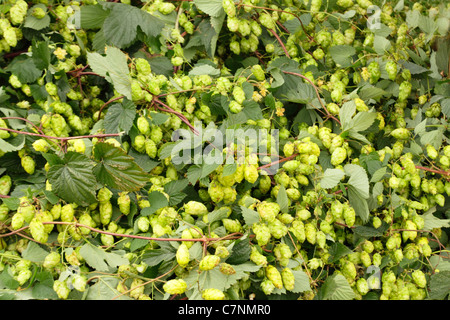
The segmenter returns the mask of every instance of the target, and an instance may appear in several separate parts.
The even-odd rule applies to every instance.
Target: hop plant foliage
[[[0,233],[0,272],[5,298],[62,299],[208,300],[285,299],[300,300],[355,299],[403,300],[448,299],[448,258],[450,179],[450,101],[448,39],[450,7],[446,2],[355,0],[321,1],[275,0],[230,1],[80,1],[6,0],[0,6],[0,63],[3,70],[0,85],[0,222],[5,232]]]

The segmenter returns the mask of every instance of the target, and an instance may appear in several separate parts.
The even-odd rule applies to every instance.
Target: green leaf
[[[99,247],[93,245],[89,243],[86,243],[80,248],[79,252],[88,265],[98,271],[106,272],[110,271],[114,271],[117,267],[121,265],[128,264],[129,262],[126,258],[113,252],[107,252],[103,250]]]
[[[6,153],[7,152],[12,152],[20,150],[24,147],[25,143],[25,135],[18,135],[15,137],[9,138],[5,140],[0,138],[0,150],[1,150]]]
[[[209,271],[199,272],[198,268],[191,269],[188,275],[184,279],[188,285],[188,291],[186,294],[190,300],[201,300],[201,290],[208,288],[215,288],[224,291],[241,279],[245,277],[250,273],[257,272],[261,267],[247,261],[247,262],[237,265],[232,265],[236,272],[236,273],[229,275],[224,275],[217,267]]]
[[[247,119],[252,120],[258,120],[263,119],[263,114],[260,105],[256,102],[252,100],[247,100],[243,102],[243,108],[242,112],[247,116]]]
[[[220,74],[220,70],[210,65],[206,64],[199,64],[201,65],[196,65],[189,71],[188,75],[190,76],[205,75],[209,75],[213,77],[219,76]]]
[[[291,291],[294,293],[299,293],[309,291],[311,290],[309,277],[308,276],[304,271],[300,270],[292,270],[292,272],[294,276],[294,287]]]
[[[132,100],[131,95],[131,79],[127,62],[127,56],[118,48],[108,46],[106,49],[106,55],[104,56],[94,52],[87,52],[87,58],[90,68],[96,73],[103,77],[114,86],[115,90],[130,100]]]
[[[324,174],[320,182],[320,185],[322,188],[329,189],[336,187],[341,180],[345,175],[345,174],[342,170],[338,169],[330,169],[330,168],[325,170]]]
[[[5,287],[9,289],[16,290],[20,285],[18,281],[13,278],[12,274],[10,274],[9,268],[8,266],[4,268],[4,269],[0,275],[0,283],[4,289]]]
[[[158,191],[153,191],[149,194],[148,198],[149,204],[150,202],[150,207],[143,208],[141,211],[141,216],[146,216],[150,215],[154,213],[159,209],[166,207],[169,203],[165,195],[162,193]]]
[[[101,5],[98,4],[94,5],[85,5],[80,8],[80,17],[81,27],[84,29],[100,29],[105,21],[109,14],[109,10],[103,9]]]
[[[375,183],[373,182],[378,182],[378,181],[382,180],[385,175],[387,171],[387,167],[382,167],[380,168],[374,172],[371,178],[370,182]]]
[[[260,219],[259,213],[255,211],[244,206],[240,206],[242,213],[242,215],[247,226],[251,227],[254,223],[257,223]]]
[[[357,226],[353,229],[354,233],[364,238],[379,237],[383,236],[385,231],[389,228],[389,224],[384,223],[383,225],[376,229],[376,228],[369,226],[363,226],[359,225]]]
[[[277,197],[277,202],[280,207],[280,211],[284,213],[285,213],[288,211],[289,205],[289,199],[287,195],[285,187],[282,185],[281,185],[278,192]]]
[[[436,207],[432,207],[421,216],[424,220],[424,225],[423,229],[427,231],[430,231],[435,228],[446,228],[450,227],[450,219],[440,219],[432,214],[436,211]]]
[[[43,18],[39,19],[33,16],[32,13],[34,8],[39,7],[47,11],[47,7],[43,4],[38,4],[28,9],[28,14],[25,19],[23,27],[28,28],[36,30],[41,30],[49,26],[51,21],[50,15],[46,14]]]
[[[123,131],[126,135],[133,125],[133,122],[136,116],[136,107],[134,103],[128,99],[124,99],[123,103],[116,103],[110,106],[106,114],[103,122],[105,130],[105,133],[118,133]]]
[[[85,299],[88,300],[111,300],[115,299],[122,300],[132,300],[128,295],[123,295],[116,289],[120,281],[120,279],[115,276],[110,276],[104,275],[97,278],[95,285],[90,286]]]
[[[327,278],[323,284],[321,288],[322,300],[351,300],[355,297],[355,293],[344,276],[340,274],[334,274]]]
[[[25,250],[21,253],[23,258],[32,262],[39,263],[43,262],[45,258],[49,253],[49,252],[44,249],[38,244],[34,242],[30,241],[27,246]]]
[[[152,250],[145,252],[144,256],[142,261],[146,263],[149,266],[155,266],[164,261],[169,261],[175,258],[176,254],[176,250],[174,247],[165,245],[166,246],[161,246],[160,248]]]
[[[314,89],[313,86],[308,83],[301,82],[299,81],[296,88],[287,91],[285,96],[288,101],[298,103],[307,104],[309,103],[316,98],[316,94]]]
[[[345,174],[350,177],[347,183],[354,188],[361,196],[362,198],[367,199],[369,196],[369,182],[367,174],[363,167],[355,164],[346,164],[344,167]]]
[[[373,123],[377,117],[377,113],[375,112],[368,112],[362,111],[364,112],[358,112],[352,120],[352,129],[359,132],[359,131],[363,131],[369,128]]]
[[[236,265],[243,264],[249,261],[250,257],[251,251],[250,241],[248,237],[244,239],[240,239],[235,241],[230,255],[226,260],[227,263]]]
[[[100,182],[104,185],[124,191],[139,191],[148,181],[149,175],[140,167],[136,163],[132,157],[127,154],[123,149],[114,146],[108,143],[99,142],[95,144],[93,154],[97,163],[93,169],[93,171],[99,182]]]
[[[389,50],[391,46],[391,42],[387,39],[384,37],[377,35],[374,36],[374,41],[373,46],[374,50],[380,55],[382,55]]]
[[[218,39],[220,30],[217,31],[219,25],[222,25],[217,20],[218,18],[211,17],[210,19],[203,19],[200,23],[198,27],[198,32],[200,33],[203,46],[204,46],[208,55],[212,57],[215,53]]]
[[[152,124],[158,126],[166,122],[170,117],[170,115],[156,112],[150,112],[149,115]]]
[[[349,129],[352,126],[350,126],[352,118],[356,111],[356,106],[355,102],[353,100],[349,101],[348,101],[343,104],[339,111],[339,118],[341,122],[342,126],[342,128],[344,131]]]
[[[329,48],[329,52],[332,58],[335,62],[335,63],[341,67],[348,67],[352,65],[353,61],[352,56],[355,55],[356,51],[354,47],[347,45],[336,45]]]
[[[105,19],[102,30],[107,44],[119,47],[120,48],[126,48],[132,44],[136,38],[138,26],[147,36],[158,36],[164,26],[164,22],[146,11],[131,5],[119,3],[108,3],[106,6],[112,9],[107,18]]]
[[[229,209],[226,207],[222,207],[217,209],[207,214],[207,222],[210,224],[216,221],[220,221],[223,219],[228,217],[229,213]]]
[[[194,4],[196,5],[198,9],[204,12],[210,16],[217,17],[221,16],[224,12],[225,14],[222,4],[222,0],[193,0]]]
[[[353,252],[352,251],[352,250],[339,242],[335,242],[330,246],[329,251],[330,256],[328,260],[328,263],[334,263],[338,261],[341,258]]]
[[[450,291],[450,271],[440,271],[442,272],[435,273],[431,275],[430,280],[430,287],[429,298],[435,300],[444,300],[449,295]]]
[[[32,46],[32,58],[36,67],[39,69],[43,70],[49,67],[51,58],[51,53],[50,51],[48,42],[44,42],[42,41],[40,42],[34,42]]]
[[[348,194],[348,197],[350,204],[354,209],[356,214],[361,218],[363,222],[367,222],[369,218],[369,210],[367,200],[359,193],[357,189],[350,185],[347,190]]]
[[[93,172],[93,164],[85,155],[70,151],[67,152],[62,160],[62,164],[56,164],[51,166],[47,174],[47,178],[52,186],[52,190],[54,193],[65,201],[75,203],[83,206],[87,206],[97,201],[95,192],[96,180]]]
[[[370,99],[372,99],[379,100],[385,93],[386,95],[386,91],[380,88],[373,86],[369,84],[366,84],[358,90],[358,95],[362,100],[366,101]]]
[[[21,82],[25,84],[27,83],[31,83],[37,80],[42,74],[42,70],[37,68],[34,61],[32,57],[28,57],[24,55],[19,55],[9,64],[7,66],[4,70],[10,72],[18,77]]]

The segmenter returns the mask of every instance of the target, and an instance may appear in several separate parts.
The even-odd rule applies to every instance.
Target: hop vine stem
[[[85,228],[97,233],[105,234],[110,235],[117,237],[132,238],[153,241],[174,241],[197,242],[201,242],[205,243],[224,240],[230,240],[242,238],[243,234],[238,232],[229,234],[223,237],[206,237],[206,236],[199,238],[171,238],[149,237],[137,235],[116,233],[94,228],[90,226],[76,222],[56,221],[43,221],[42,224],[66,225],[73,226],[77,228]],[[30,227],[28,225],[8,233],[0,234],[0,238],[6,237],[18,234],[23,231],[28,229]]]

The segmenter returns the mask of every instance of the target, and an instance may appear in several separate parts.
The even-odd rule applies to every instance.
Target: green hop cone
[[[365,278],[361,278],[356,281],[356,287],[358,291],[361,295],[364,295],[368,293],[369,289],[369,287],[366,279]]]
[[[406,101],[409,96],[410,96],[412,88],[412,84],[408,81],[404,81],[400,84],[399,88],[399,92],[398,101]]]
[[[261,289],[266,295],[270,295],[272,293],[275,288],[275,287],[272,281],[266,278],[261,283]]]
[[[23,285],[31,278],[32,274],[31,270],[27,269],[22,269],[21,271],[20,269],[14,277],[15,280],[19,282],[19,285]]]
[[[379,79],[381,75],[380,67],[378,62],[377,61],[373,61],[367,66],[370,76],[369,80],[371,84],[375,84]]]
[[[209,288],[202,291],[202,298],[205,300],[223,300],[225,299],[225,295],[224,294],[221,290],[214,288]]]
[[[341,268],[341,271],[344,276],[348,279],[353,280],[355,279],[357,274],[356,267],[354,263],[350,261],[345,261]]]
[[[182,279],[172,279],[168,281],[163,285],[163,290],[167,293],[172,295],[177,294],[182,294],[186,291],[187,287],[187,283]]]
[[[70,292],[70,290],[66,282],[66,281],[55,280],[53,284],[53,289],[57,294],[59,299],[67,300],[65,299],[67,299]]]
[[[196,216],[202,216],[208,213],[208,209],[207,208],[203,203],[191,200],[192,201],[190,201],[183,205],[186,214]]]
[[[36,241],[42,243],[46,243],[48,239],[48,235],[45,231],[45,228],[43,222],[35,218],[33,219],[32,219],[29,225],[29,229],[32,236]]]
[[[31,175],[35,172],[35,168],[36,164],[33,158],[32,157],[27,155],[28,156],[23,156],[21,159],[21,165],[26,172]]]
[[[388,75],[389,79],[393,81],[394,81],[397,75],[397,64],[395,61],[391,60],[388,60],[385,66],[385,70]]]
[[[16,28],[12,27],[9,27],[4,30],[3,35],[4,39],[9,46],[11,47],[15,47],[17,44],[17,39]]]
[[[150,75],[151,73],[151,67],[149,63],[146,59],[142,58],[136,58],[135,63],[136,67],[136,71],[140,74],[145,75]]]
[[[236,8],[233,0],[223,0],[222,3],[223,8],[225,12],[228,17],[234,17],[236,14]]]
[[[278,203],[274,202],[262,201],[257,207],[257,211],[262,219],[265,221],[270,222],[274,221],[276,217],[280,212],[280,207]]]
[[[250,260],[256,264],[257,265],[262,266],[266,266],[267,264],[267,260],[266,256],[265,256],[259,252],[257,248],[253,246],[251,249]]]
[[[228,257],[230,253],[228,249],[224,246],[220,245],[215,248],[215,253],[213,253],[221,258],[225,258]]]
[[[23,215],[19,213],[15,213],[12,217],[11,222],[11,227],[13,230],[17,230],[23,227],[25,223],[25,219]]]
[[[255,183],[259,176],[258,170],[256,165],[248,164],[244,166],[244,176],[245,180],[252,184]]]
[[[137,219],[137,226],[139,230],[139,231],[143,232],[147,232],[149,230],[150,226],[150,222],[147,216],[142,216]]]
[[[345,148],[341,147],[337,147],[333,152],[331,156],[331,164],[335,166],[340,165],[347,157],[347,152]]]
[[[71,283],[74,288],[75,289],[80,292],[84,292],[86,288],[87,283],[87,279],[86,276],[78,274],[74,274],[71,279]]]
[[[112,203],[109,201],[98,204],[99,205],[100,221],[103,225],[108,225],[111,220],[113,210],[112,207]]]
[[[261,24],[263,26],[270,30],[275,29],[275,22],[270,14],[263,12],[259,17],[259,21]]]
[[[10,133],[8,131],[4,130],[0,130],[0,139],[8,139],[10,137]],[[3,119],[0,118],[0,128],[4,128],[7,129],[8,127],[6,123]]]
[[[151,139],[146,139],[144,143],[145,154],[146,153],[150,158],[156,158],[158,149],[156,143]]]
[[[75,214],[74,208],[72,204],[67,204],[61,207],[60,216],[61,221],[68,222],[72,222],[74,218],[74,214]]]
[[[289,260],[292,256],[292,253],[288,245],[287,245],[283,243],[280,243],[276,245],[273,250],[275,257],[279,260],[281,265],[286,266]]]
[[[356,214],[355,209],[349,206],[344,208],[343,216],[345,221],[346,225],[350,227],[354,225],[356,218]]]
[[[300,220],[295,219],[292,223],[289,229],[301,244],[302,243],[306,240],[306,233],[304,223]]]
[[[427,144],[426,146],[426,150],[428,157],[432,159],[436,159],[438,157],[438,153],[434,146],[433,145]]]
[[[101,243],[105,246],[109,247],[113,246],[115,241],[114,240],[114,236],[110,234],[103,234],[103,232],[100,236]]]
[[[113,194],[107,187],[104,187],[100,189],[97,194],[97,200],[101,203],[108,202],[111,198]]]
[[[405,128],[397,128],[390,132],[390,135],[399,140],[405,140],[409,139],[410,135],[409,130]]]
[[[127,215],[130,213],[131,205],[131,201],[130,197],[127,192],[120,192],[117,201],[119,208],[120,212],[125,215]]]
[[[0,195],[8,195],[11,189],[12,184],[12,180],[10,176],[9,175],[5,175],[0,178]]]
[[[212,181],[209,186],[208,189],[208,193],[210,197],[213,202],[218,203],[222,201],[224,196],[223,188],[221,184],[217,181]]]
[[[226,275],[231,275],[236,273],[236,271],[233,266],[227,263],[220,263],[219,268],[220,272]]]
[[[185,242],[181,243],[177,250],[176,254],[176,258],[177,262],[182,268],[186,267],[189,263],[190,259],[189,249]]]
[[[272,236],[277,239],[280,239],[287,234],[288,230],[288,227],[279,220],[277,219],[273,220],[275,221],[268,222],[268,225],[271,236]]]
[[[276,267],[272,265],[268,265],[265,269],[266,277],[272,282],[275,287],[275,288],[282,289],[283,287],[283,282],[282,277],[280,273]]]
[[[163,137],[163,133],[161,127],[157,126],[152,126],[150,132],[150,139],[155,142],[155,144],[159,143],[162,139]]]
[[[242,226],[238,219],[228,219],[226,218],[221,220],[225,228],[228,232],[235,233],[239,232],[242,230]]]
[[[138,129],[141,134],[146,135],[150,134],[150,124],[145,116],[139,116],[137,120],[137,127]]]
[[[48,142],[44,139],[39,139],[32,143],[33,148],[38,152],[43,152],[43,153],[47,152],[50,148],[50,146]]]
[[[50,252],[45,258],[43,263],[43,267],[47,269],[50,269],[56,267],[61,261],[61,256],[58,252],[52,251],[54,252]]]
[[[309,243],[314,244],[316,243],[316,239],[317,239],[316,235],[317,231],[316,227],[311,223],[310,224],[309,222],[305,224],[305,233],[306,239]]]
[[[290,290],[291,292],[294,288],[295,284],[295,278],[293,273],[291,269],[286,267],[282,270],[281,275],[283,284],[286,290]]]
[[[414,270],[411,275],[415,284],[420,288],[425,288],[427,284],[426,278],[424,273],[420,270]]]
[[[203,271],[206,271],[211,270],[217,266],[220,262],[220,257],[215,255],[208,255],[204,257],[203,257],[200,262],[199,265],[199,269]]]
[[[263,68],[258,64],[254,65],[253,65],[251,69],[252,74],[255,76],[256,80],[261,81],[265,80],[265,74]]]

